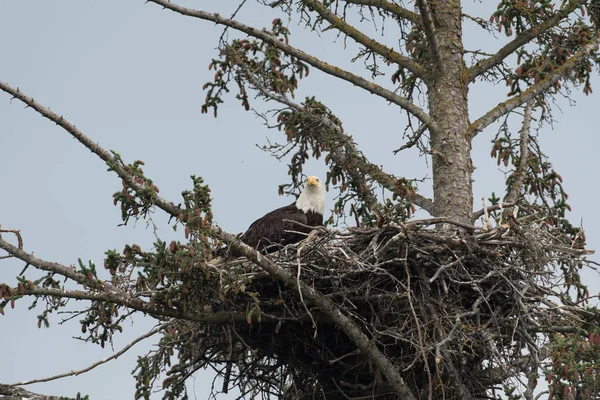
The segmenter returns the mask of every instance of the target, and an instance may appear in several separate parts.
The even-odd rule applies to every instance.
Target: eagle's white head
[[[296,207],[306,213],[310,211],[323,215],[325,210],[325,191],[320,179],[314,176],[308,177],[304,188],[296,201]]]

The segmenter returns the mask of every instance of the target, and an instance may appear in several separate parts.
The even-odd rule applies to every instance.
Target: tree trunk
[[[466,72],[463,55],[461,9],[459,0],[447,0],[430,3],[441,55],[445,67],[443,72],[437,73],[428,85],[428,96],[431,115],[440,128],[439,132],[431,135],[434,199],[434,216],[444,216],[466,223],[472,223],[473,196],[472,191],[472,176],[473,168],[470,156],[471,139],[468,133],[468,84],[465,78]]]

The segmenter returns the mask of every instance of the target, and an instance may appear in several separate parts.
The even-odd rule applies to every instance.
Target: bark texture
[[[451,218],[464,223],[471,223],[473,199],[472,190],[472,174],[473,168],[470,156],[471,142],[468,120],[468,87],[466,67],[463,61],[462,26],[460,1],[456,0],[429,2],[432,13],[441,56],[445,67],[441,70],[432,66],[435,75],[428,85],[428,94],[431,117],[438,123],[439,131],[431,133],[431,139],[434,197],[434,216]]]

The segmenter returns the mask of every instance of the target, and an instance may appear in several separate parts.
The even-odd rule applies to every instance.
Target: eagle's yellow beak
[[[317,187],[321,186],[320,185],[320,179],[314,176],[310,176],[309,178],[308,176],[306,183],[307,185],[311,185]]]

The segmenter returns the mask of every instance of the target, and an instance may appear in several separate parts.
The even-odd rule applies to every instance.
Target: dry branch
[[[474,221],[484,215],[486,208],[488,212],[498,210],[500,209],[514,206],[517,203],[511,202],[506,202],[508,203],[504,203],[492,205],[473,212],[473,219]]]

